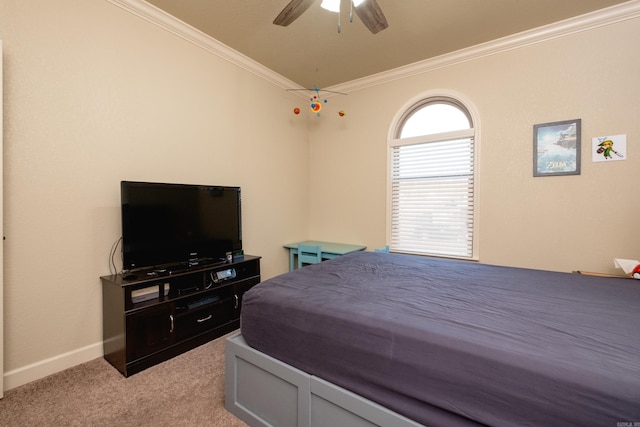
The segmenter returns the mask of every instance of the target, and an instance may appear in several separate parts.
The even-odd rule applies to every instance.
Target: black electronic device
[[[172,265],[188,267],[225,261],[227,252],[242,249],[241,206],[241,187],[158,183],[121,181],[123,269],[126,271]]]
[[[193,301],[188,303],[187,306],[188,309],[192,309],[202,307],[217,301],[221,298],[220,297],[216,295],[212,295],[207,297],[200,300]]]

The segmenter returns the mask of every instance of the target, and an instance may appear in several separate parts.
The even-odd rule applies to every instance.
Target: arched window
[[[410,253],[471,259],[475,258],[474,244],[475,222],[475,128],[469,109],[458,100],[451,97],[429,97],[411,106],[401,115],[389,144],[391,165],[390,170],[390,200],[389,231],[390,247],[392,251]]]

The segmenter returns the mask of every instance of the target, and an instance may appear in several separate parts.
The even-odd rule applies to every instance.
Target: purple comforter
[[[310,374],[316,375],[428,426],[478,425],[507,426],[616,426],[620,423],[640,422],[640,285],[639,281],[486,265],[468,262],[383,253],[358,252],[275,277],[254,287],[243,298],[241,330],[248,345]]]

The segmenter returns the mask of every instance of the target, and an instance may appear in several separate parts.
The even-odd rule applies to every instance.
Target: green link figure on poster
[[[612,158],[611,154],[612,152],[618,156],[623,158],[623,155],[622,155],[613,149],[613,141],[610,139],[606,139],[603,141],[599,143],[601,144],[598,144],[599,149],[598,147],[597,153],[599,154],[603,154],[605,158],[606,159],[610,159]]]

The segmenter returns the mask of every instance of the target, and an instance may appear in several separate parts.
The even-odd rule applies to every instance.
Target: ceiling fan
[[[385,16],[378,4],[376,0],[348,0],[351,5],[351,11],[355,10],[357,15],[367,28],[374,34],[387,28],[388,24]],[[274,24],[282,26],[288,26],[308,9],[316,0],[291,0],[273,21]],[[329,1],[323,0],[322,6],[326,8],[331,7],[337,4],[337,10],[329,9],[339,13],[340,0]],[[338,23],[338,31],[340,31],[340,26]],[[330,3],[334,5],[325,6]],[[352,14],[349,19],[352,20]]]

